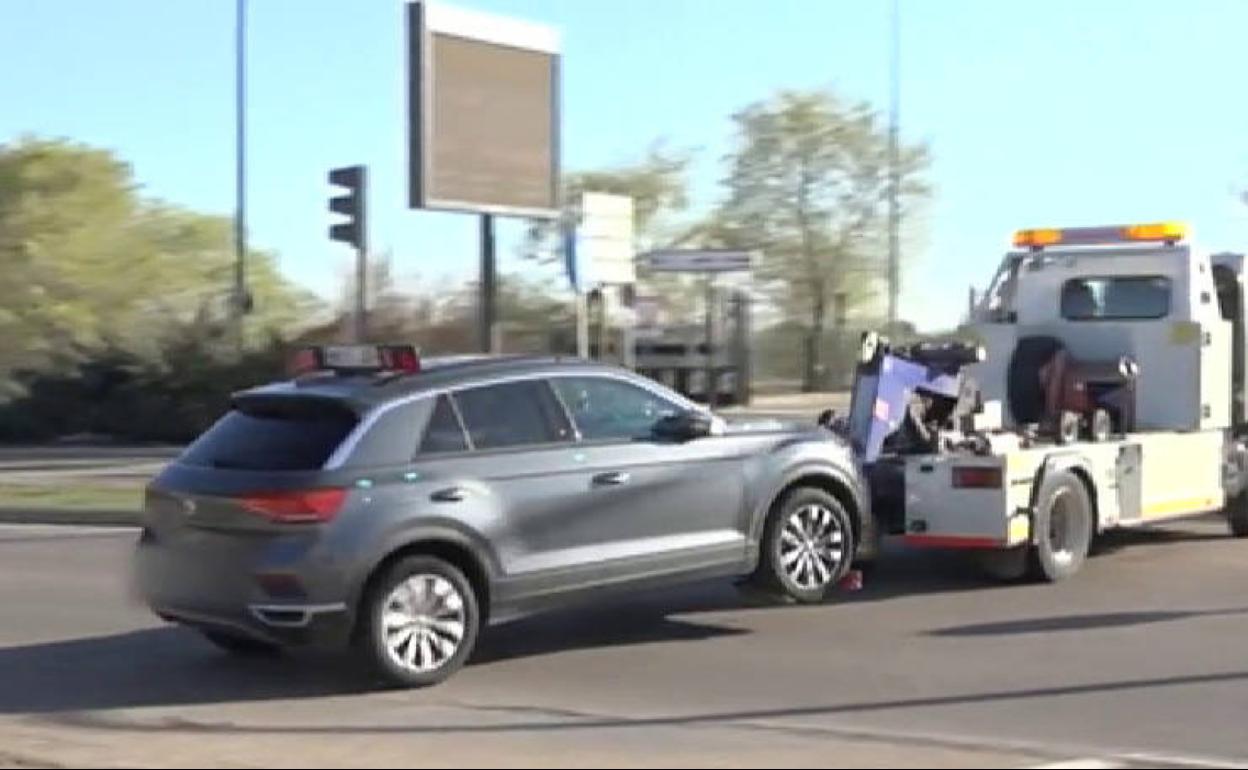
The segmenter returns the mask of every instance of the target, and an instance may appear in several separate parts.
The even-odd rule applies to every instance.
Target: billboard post
[[[560,113],[560,52],[558,32],[551,27],[421,0],[407,4],[409,149],[409,208],[469,212],[481,216],[480,330],[483,350],[493,351],[496,289],[494,216],[554,219],[559,213]]]

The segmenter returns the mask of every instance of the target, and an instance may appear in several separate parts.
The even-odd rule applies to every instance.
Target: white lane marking
[[[0,523],[0,542],[7,539],[16,540],[31,538],[41,539],[56,538],[88,537],[106,535],[122,535],[133,536],[139,532],[139,528],[131,526],[110,527],[78,525],[45,524]]]
[[[1240,768],[1248,767],[1248,761],[1213,757],[1207,757],[1149,752],[1134,752],[1125,754],[1120,754],[1116,756],[1137,765],[1153,767],[1188,768],[1207,768],[1211,769]]]
[[[1125,754],[1117,754],[1110,757],[1084,757],[1030,766],[1052,770],[1078,769],[1103,770],[1134,768],[1185,768],[1202,769],[1241,768],[1248,767],[1247,763],[1215,758],[1183,756],[1160,753],[1133,752]]]
[[[1048,770],[1107,770],[1115,768],[1126,768],[1130,766],[1121,762],[1090,758],[1078,758],[1075,759],[1031,766],[1035,768],[1042,768]]]

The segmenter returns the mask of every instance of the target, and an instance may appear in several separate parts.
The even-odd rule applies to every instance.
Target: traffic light
[[[330,184],[346,188],[346,193],[332,196],[329,201],[329,209],[333,212],[348,216],[348,221],[330,224],[329,233],[331,239],[347,243],[362,251],[366,251],[366,167],[357,165],[332,169],[328,175]]]

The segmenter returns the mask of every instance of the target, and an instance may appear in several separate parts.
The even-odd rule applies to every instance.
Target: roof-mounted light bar
[[[1094,227],[1027,229],[1014,232],[1013,245],[1037,250],[1054,245],[1085,245],[1142,242],[1161,242],[1171,245],[1186,238],[1188,233],[1187,225],[1179,222],[1150,223]]]
[[[392,372],[401,373],[418,373],[421,368],[420,358],[414,346],[410,345],[343,345],[339,346],[313,346],[300,349],[291,357],[288,366],[288,374],[295,377],[315,372],[366,373]]]

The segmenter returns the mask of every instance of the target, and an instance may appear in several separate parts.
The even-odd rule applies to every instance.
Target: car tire
[[[387,568],[368,590],[360,608],[362,626],[358,641],[363,659],[389,684],[402,687],[426,687],[443,681],[462,667],[474,648],[480,625],[480,608],[475,591],[461,570],[442,559],[421,555],[401,558]]]
[[[219,649],[231,655],[241,657],[260,657],[275,656],[280,653],[281,649],[278,645],[271,643],[237,634],[211,629],[199,629],[200,634],[210,643]]]
[[[1071,471],[1057,471],[1045,475],[1037,495],[1033,525],[1033,544],[1030,550],[1030,571],[1033,578],[1054,582],[1068,578],[1078,572],[1088,556],[1094,533],[1094,517],[1091,503],[1084,483]]]
[[[823,600],[830,589],[837,585],[850,569],[856,554],[854,527],[850,515],[839,501],[824,490],[812,487],[798,487],[786,493],[774,504],[765,524],[760,544],[760,560],[752,582],[763,588],[801,603],[817,603]]]

